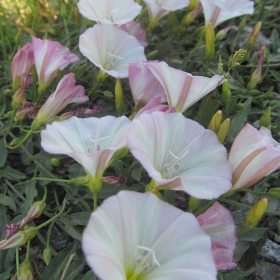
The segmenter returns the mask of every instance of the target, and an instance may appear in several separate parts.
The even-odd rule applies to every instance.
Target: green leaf
[[[3,175],[3,177],[8,178],[6,179],[18,181],[23,179],[26,178],[25,174],[23,174],[23,173],[16,170],[9,166],[4,166],[3,171],[1,172]]]
[[[228,142],[232,143],[234,139],[235,139],[237,135],[244,126],[247,120],[247,118],[250,112],[252,99],[251,97],[244,103],[244,107],[241,109],[239,111],[232,120],[231,123],[228,134],[227,139]]]
[[[277,71],[273,70],[271,70],[269,71],[276,80],[278,82],[280,82],[280,75]]]
[[[235,262],[238,262],[242,256],[245,251],[250,247],[250,242],[244,241],[240,241],[242,242],[237,242],[236,246],[236,250],[234,252],[234,258]]]
[[[7,212],[7,208],[5,206],[1,205],[0,206],[0,226],[1,224],[0,231],[0,240],[3,237],[5,237],[6,227],[4,226],[10,223],[10,219],[8,217],[6,213]]]
[[[26,185],[25,183],[25,190],[26,198],[25,202],[21,205],[21,212],[25,213],[28,212],[29,209],[32,204],[35,197],[36,197],[38,193],[36,187],[36,182],[34,181],[30,182],[29,181]]]
[[[15,212],[16,212],[16,205],[13,199],[8,196],[4,195],[5,194],[0,194],[0,204],[5,205],[3,206],[7,206]]]
[[[279,46],[279,34],[277,30],[277,29],[274,28],[271,34],[270,38],[272,42],[272,45],[273,53],[277,54]]]
[[[238,240],[243,241],[247,241],[256,242],[262,237],[264,233],[267,229],[268,228],[257,228],[243,232],[240,234],[238,234]]]
[[[176,191],[172,190],[164,190],[164,197],[168,203],[172,204],[173,206],[175,202]]]
[[[0,278],[1,280],[5,280],[12,279],[11,276],[10,278],[11,272],[16,268],[13,266],[11,266],[7,268],[7,270],[0,274]]]
[[[216,100],[211,99],[209,96],[205,96],[202,100],[202,102],[200,105],[199,110],[199,114],[197,117],[197,121],[202,125],[207,128],[213,116],[216,112],[220,104],[220,102]]]
[[[82,279],[83,280],[96,280],[97,279],[95,275],[94,275],[92,271],[88,271],[84,276]]]
[[[82,237],[82,233],[77,229],[79,228],[74,227],[74,226],[70,221],[69,219],[61,216],[60,215],[59,219],[64,225],[63,230],[72,237],[77,240],[81,241]]]
[[[74,243],[70,243],[66,248],[59,252],[59,254],[53,258],[49,264],[44,271],[41,277],[40,276],[40,280],[51,280],[49,279],[56,280],[61,278],[59,277],[64,269],[70,256],[77,251],[77,248],[79,243],[80,242],[76,241]]]
[[[5,113],[6,107],[6,98],[4,92],[1,92],[0,97],[0,117]]]
[[[0,270],[1,272],[9,269],[14,264],[15,256],[16,249],[15,248],[11,248],[7,250],[4,250],[0,251]],[[1,276],[0,279],[2,279]]]
[[[4,137],[0,139],[0,149],[1,153],[0,160],[0,167],[3,167],[5,165],[8,153],[7,149],[5,145]]]
[[[69,216],[70,220],[70,222],[74,225],[80,225],[84,226],[87,225],[91,213],[87,212],[80,212],[78,213],[74,213]]]
[[[83,269],[86,263],[84,258],[80,257],[77,261],[71,263],[68,269],[64,279],[67,280],[77,279],[76,277]]]
[[[256,267],[253,268],[247,271],[235,270],[231,270],[230,272],[222,273],[220,271],[217,279],[220,280],[243,280],[244,278],[245,277],[253,273],[256,269]]]

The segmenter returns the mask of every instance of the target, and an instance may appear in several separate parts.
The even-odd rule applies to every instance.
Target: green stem
[[[60,182],[69,183],[72,181],[70,180],[63,179],[53,178],[47,178],[39,177],[35,177],[31,179],[34,180],[38,180],[45,181]]]
[[[30,129],[28,133],[22,138],[24,139],[21,139],[19,143],[14,146],[12,146],[6,145],[7,148],[12,149],[12,150],[17,148],[23,144],[30,136],[31,134],[32,136],[33,130],[34,129]]]
[[[16,113],[16,109],[14,108],[13,107],[12,115],[10,119],[10,121],[5,134],[7,136],[10,131],[12,127],[13,121]]]
[[[17,279],[20,279],[20,266],[19,251],[19,247],[16,247],[16,265],[17,275]]]
[[[65,198],[62,204],[62,208],[60,212],[50,219],[44,223],[36,227],[36,229],[37,231],[50,223],[60,216],[63,212],[65,208],[66,204],[66,198]],[[68,193],[66,196],[67,198]]]
[[[93,192],[93,198],[94,208],[94,212],[97,208],[97,202],[98,196],[97,195],[98,193],[97,192]]]
[[[185,59],[184,57],[184,62],[188,62],[193,55],[196,51],[201,45],[203,41],[203,39],[201,35],[200,38],[196,45],[190,53]]]
[[[30,247],[31,240],[29,239],[27,243],[26,251],[26,255],[25,260],[27,260],[28,262],[30,255],[30,251],[31,245]]]
[[[92,89],[90,91],[88,95],[89,96],[92,94],[99,85],[99,82],[96,82]]]
[[[215,200],[212,200],[205,206],[201,209],[197,211],[195,211],[194,215],[197,216],[203,213],[209,209],[217,200],[218,199],[213,199]]]

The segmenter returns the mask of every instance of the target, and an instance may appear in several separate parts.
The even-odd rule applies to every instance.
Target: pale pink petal
[[[205,23],[207,26],[210,21],[213,25],[215,27],[227,20],[233,18],[243,15],[248,14],[253,14],[254,10],[254,2],[249,0],[234,0],[236,1],[228,0],[222,0],[224,1],[216,0],[201,0],[201,3],[203,7],[205,20]]]
[[[123,78],[128,77],[128,67],[130,63],[134,62],[138,59],[146,60],[143,47],[134,36],[128,35],[128,33],[114,26],[108,25],[101,25],[97,24],[91,28],[87,29],[85,33],[80,36],[79,45],[81,53],[85,56],[105,73],[117,78]]]
[[[237,266],[234,262],[233,255],[236,245],[237,238],[236,235],[236,227],[234,221],[230,212],[218,202],[215,202],[206,212],[198,216],[197,218],[200,224],[207,234],[211,237],[213,255],[218,270],[223,269],[227,269]]]
[[[209,236],[205,234],[192,214],[184,212],[160,200],[151,193],[139,193],[127,191],[121,191],[115,196],[108,198],[91,216],[82,238],[82,246],[87,262],[97,276],[103,280],[125,280],[138,271],[139,279],[145,279],[165,280],[170,279],[185,280],[187,275],[187,280],[216,279],[216,270],[212,255]]]
[[[32,41],[34,53],[35,64],[39,82],[45,89],[49,84],[57,75],[58,70],[62,70],[69,64],[75,62],[79,60],[78,56],[70,52],[68,48],[55,41],[46,40],[42,40],[32,36]]]
[[[173,107],[169,108],[169,106],[161,103],[161,97],[158,97],[156,98],[141,109],[138,111],[134,118],[135,119],[139,116],[144,113],[146,113],[150,114],[154,112],[159,111],[168,113],[172,113],[176,112],[176,109]]]
[[[135,104],[135,108],[142,108],[157,97],[161,97],[161,102],[166,102],[167,99],[164,88],[151,72],[147,66],[150,62],[146,62],[141,60],[137,60],[136,62],[129,64],[128,75],[131,90]],[[156,61],[152,63],[157,63]]]
[[[198,76],[193,76],[190,74],[180,70],[169,67],[165,62],[156,63],[150,62],[146,64],[149,69],[162,85],[167,95],[168,103],[170,107],[175,107],[178,112],[183,112],[207,94],[216,88],[221,81],[222,84],[225,80],[222,76],[216,75],[211,78]]]
[[[56,91],[50,95],[39,111],[37,115],[37,119],[43,122],[46,122],[55,116],[61,111],[69,104],[74,102],[77,103],[83,103],[89,100],[88,96],[85,95],[85,91],[83,86],[75,86],[75,78],[73,73],[69,73],[62,78],[57,86]]]
[[[118,27],[122,30],[126,31],[128,34],[133,36],[136,37],[136,38],[143,47],[146,47],[148,44],[146,38],[146,31],[143,29],[142,28],[140,23],[136,23],[135,21],[131,21],[131,22],[124,24]]]
[[[142,8],[139,4],[132,0],[93,0],[95,1],[89,0],[81,0],[77,3],[79,10],[83,16],[87,18],[95,21],[102,24],[125,24],[133,20],[140,12]]]
[[[172,188],[176,190],[182,190],[195,197],[203,199],[213,199],[228,191],[231,187],[231,169],[227,157],[226,149],[218,140],[214,132],[206,129],[196,122],[186,118],[180,113],[171,113],[155,112],[151,114],[142,114],[133,121],[128,136],[128,146],[133,154],[140,162],[160,189],[167,188]]]
[[[94,178],[101,175],[114,153],[116,151],[126,145],[126,137],[127,131],[130,125],[130,121],[125,116],[117,118],[112,116],[107,116],[102,118],[87,118],[83,119],[72,117],[70,119],[60,122],[55,122],[50,125],[47,125],[46,129],[41,132],[41,145],[45,151],[54,154],[66,154],[72,157],[82,165],[88,174],[89,174]]]
[[[280,144],[272,138],[271,133],[267,128],[263,127],[258,131],[248,123],[239,133],[234,141],[230,151],[229,160],[231,164],[233,172],[233,189],[237,189],[250,186],[269,174],[273,172],[280,167]]]

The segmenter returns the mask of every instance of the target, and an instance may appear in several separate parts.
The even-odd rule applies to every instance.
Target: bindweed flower
[[[88,118],[82,119],[74,117],[62,122],[55,122],[50,125],[47,125],[46,129],[41,132],[41,144],[44,150],[53,154],[66,154],[73,158],[83,166],[88,175],[90,182],[95,186],[89,185],[91,191],[99,191],[103,172],[116,151],[126,146],[126,135],[131,122],[125,116],[117,118],[112,116],[108,116],[101,118]]]
[[[46,39],[42,40],[32,36],[32,41],[34,53],[35,64],[39,82],[39,93],[41,93],[51,82],[57,75],[58,71],[64,69],[68,64],[79,61],[79,57],[71,52],[68,48],[55,41],[51,41]]]
[[[85,56],[100,69],[104,76],[110,75],[116,78],[123,78],[128,77],[128,67],[130,63],[134,62],[138,59],[146,60],[144,49],[135,37],[130,35],[126,32],[114,26],[108,25],[101,25],[97,24],[85,31],[80,37],[79,42],[79,46],[81,53]]]
[[[141,27],[140,23],[136,23],[135,21],[131,21],[131,22],[124,24],[118,27],[121,29],[125,31],[130,35],[134,36],[144,48],[145,47],[148,45],[146,38],[146,31]]]
[[[137,113],[134,118],[136,118],[142,114],[146,113],[150,114],[154,112],[159,111],[168,113],[172,113],[176,112],[176,109],[173,107],[169,108],[169,106],[161,103],[161,97],[158,97],[152,101],[145,106],[137,112]]]
[[[170,12],[171,11],[175,11],[181,9],[182,9],[188,6],[190,2],[189,0],[144,0],[145,3],[148,10],[150,21],[150,28],[154,28],[159,19]]]
[[[11,73],[13,85],[13,89],[15,90],[19,88],[24,78],[24,76],[27,72],[27,74],[31,72],[31,69],[34,64],[34,60],[33,45],[30,43],[28,43],[25,45],[17,52],[12,61],[11,69]]]
[[[82,238],[82,248],[87,262],[99,279],[106,280],[112,280],[161,279],[193,280],[202,279],[212,280],[216,279],[216,270],[211,251],[210,237],[203,231],[195,217],[160,200],[151,193],[139,193],[128,191],[121,191],[115,196],[108,198],[96,211],[92,213]]]
[[[247,14],[253,14],[254,10],[254,2],[249,0],[234,0],[236,1],[229,0],[201,0],[201,5],[202,3],[204,13],[205,21],[205,26],[206,24],[207,26],[210,21],[212,23],[214,27],[216,27],[225,21],[232,18]]]
[[[165,62],[156,63],[154,62],[150,62],[146,64],[149,69],[162,85],[164,89],[167,96],[168,103],[170,107],[175,107],[178,112],[183,112],[207,94],[216,88],[218,84],[226,81],[222,76],[216,75],[211,78],[196,76],[190,74],[180,70],[169,67]]]
[[[19,121],[25,118],[27,114],[27,116],[31,119],[35,119],[36,118],[36,114],[35,111],[39,109],[41,106],[36,103],[28,102],[27,102],[23,104],[25,105],[20,106],[17,111],[14,119],[15,121]]]
[[[236,266],[236,263],[234,262],[233,255],[235,249],[235,245],[237,240],[236,233],[236,227],[234,221],[230,212],[218,202],[215,202],[206,212],[198,216],[197,219],[204,230],[211,238],[212,247],[212,251],[216,266],[217,270],[226,269],[230,269]]]
[[[139,160],[150,176],[154,181],[153,189],[167,189],[182,190],[197,198],[204,199],[213,199],[228,191],[231,187],[231,169],[228,161],[225,147],[219,142],[214,132],[206,129],[196,122],[186,118],[180,113],[171,113],[155,112],[151,114],[142,114],[134,120],[132,122],[128,135],[128,145],[134,157]]]
[[[150,62],[146,62],[141,60],[137,60],[136,62],[129,64],[128,75],[131,90],[135,105],[137,109],[145,106],[153,100],[160,96],[162,102],[166,102],[167,99],[164,88],[152,73],[147,66]],[[152,63],[158,63],[156,61]]]
[[[232,145],[229,156],[229,161],[231,165],[233,173],[232,183],[233,185],[232,189],[238,189],[252,186],[254,184],[280,167],[280,144],[272,138],[271,132],[263,126],[259,131],[247,123],[239,133],[235,139]]]
[[[56,91],[50,95],[46,101],[40,109],[35,120],[32,125],[35,129],[39,127],[44,123],[48,122],[67,106],[69,104],[74,102],[77,103],[84,103],[90,99],[84,94],[85,92],[83,86],[78,85],[77,87],[75,84],[75,78],[73,73],[69,73],[62,78],[57,86]]]
[[[97,22],[101,24],[117,24],[115,25],[125,24],[133,20],[140,12],[142,8],[139,4],[132,0],[95,0],[94,2],[91,0],[80,0],[77,4],[80,12],[84,17]]]

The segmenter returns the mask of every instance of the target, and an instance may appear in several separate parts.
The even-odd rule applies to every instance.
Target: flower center
[[[108,55],[106,59],[106,62],[104,68],[104,69],[108,70],[112,69],[115,64],[118,60],[119,59],[123,59],[122,57],[112,54],[110,54],[109,52],[107,53]]]
[[[173,157],[171,161],[163,165],[163,169],[161,172],[162,178],[167,179],[173,178],[173,177],[177,174],[180,167],[180,162],[186,155],[189,151],[190,150],[186,150],[183,154],[182,156],[178,156],[174,155],[169,149],[169,152],[172,156]],[[175,174],[173,173],[177,173]]]
[[[133,271],[129,273],[128,271],[127,275],[127,279],[130,280],[142,280],[146,279],[145,275],[148,270],[150,270],[156,266],[160,266],[160,264],[156,258],[154,250],[151,249],[143,246],[137,246],[140,252],[138,255],[136,259],[136,263],[135,267]]]
[[[90,141],[92,141],[94,143],[92,151],[90,146],[87,147],[88,151],[88,153],[92,152],[93,151],[98,151],[102,148],[100,148],[100,143],[98,146],[96,143],[102,140],[109,138],[109,136],[105,136],[107,137],[103,137],[98,139],[91,139],[90,137]]]

